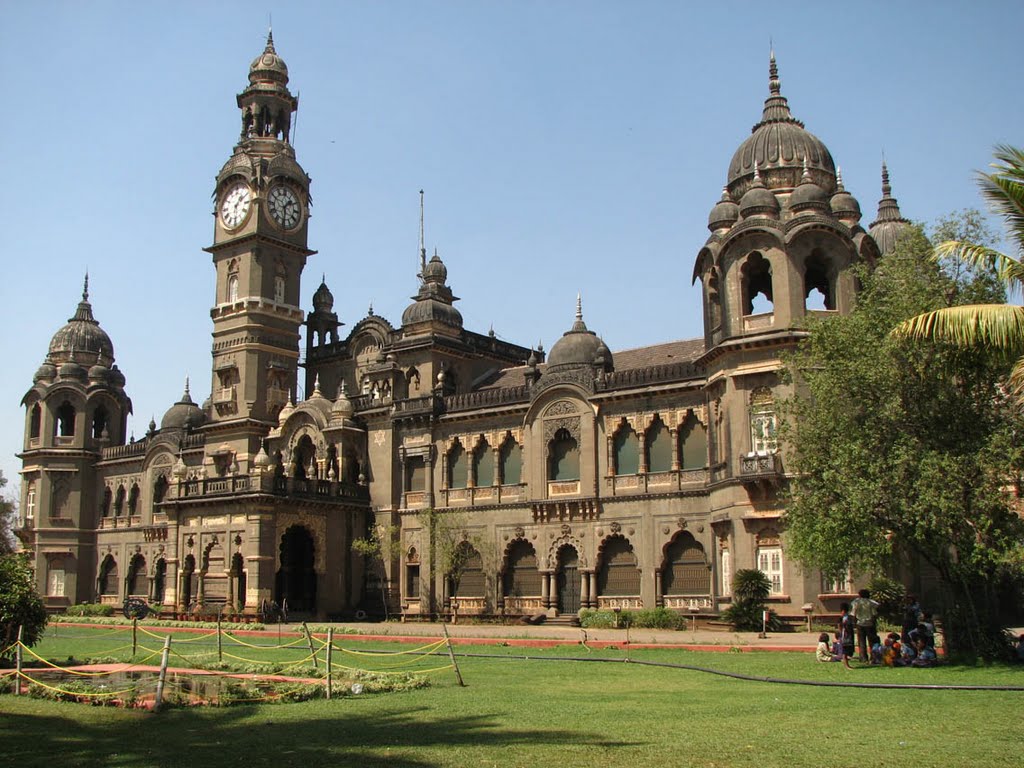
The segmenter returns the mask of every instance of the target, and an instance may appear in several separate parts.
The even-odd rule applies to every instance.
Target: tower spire
[[[419,276],[422,280],[425,272],[426,264],[425,236],[424,231],[424,189],[419,190],[420,200],[420,218],[419,241],[420,272]]]
[[[84,280],[82,299],[83,302],[88,302],[89,296],[89,279],[88,270],[86,270]]]
[[[770,51],[769,66],[769,95],[765,100],[761,122],[754,126],[754,130],[767,123],[778,122],[790,122],[798,124],[802,127],[802,123],[794,118],[790,110],[787,99],[781,93],[781,83],[773,46]]]

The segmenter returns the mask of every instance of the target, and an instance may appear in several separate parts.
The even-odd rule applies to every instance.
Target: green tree
[[[0,554],[0,657],[13,655],[14,651],[11,647],[18,637],[19,626],[22,630],[22,641],[30,647],[40,640],[47,622],[47,615],[41,598],[35,590],[32,571],[29,565],[28,555],[24,553]]]
[[[951,239],[940,243],[935,252],[937,260],[952,259],[973,267],[994,272],[1000,282],[1011,294],[1024,288],[1024,151],[1005,144],[995,148],[996,162],[990,165],[995,170],[990,173],[978,172],[978,184],[992,211],[1004,220],[1015,256],[999,252],[985,243],[970,239]],[[906,320],[897,328],[896,333],[910,338],[940,340],[965,348],[986,347],[1015,360],[1009,379],[1011,390],[1018,401],[1024,403],[1024,307],[1001,302],[973,303],[931,309]]]
[[[7,484],[7,479],[0,470],[0,555],[7,554],[15,551],[15,540],[13,532],[16,510],[16,503],[2,491]]]
[[[481,537],[471,534],[467,528],[467,517],[464,513],[456,511],[441,511],[431,508],[420,511],[417,517],[428,536],[430,552],[429,580],[432,600],[432,591],[435,578],[437,574],[443,575],[452,587],[453,593],[457,590],[474,550],[484,557],[484,546]]]
[[[796,382],[797,395],[785,404],[782,436],[791,448],[796,473],[786,514],[788,551],[799,561],[831,575],[844,572],[883,573],[900,557],[926,562],[937,572],[944,592],[942,609],[947,645],[952,653],[997,655],[1003,640],[1000,609],[1001,586],[1019,576],[1024,525],[1011,508],[1012,498],[1005,491],[1008,466],[1005,448],[1024,434],[1024,425],[1001,385],[1010,365],[986,350],[945,343],[924,344],[890,333],[896,325],[910,317],[945,306],[950,297],[951,277],[943,273],[920,229],[909,236],[871,272],[860,272],[863,288],[852,314],[813,322],[809,339],[786,359],[787,375]]]
[[[769,611],[768,621],[764,620],[763,612],[766,608],[771,588],[771,583],[767,575],[758,569],[740,569],[734,574],[732,582],[732,604],[722,613],[722,618],[732,624],[734,629],[740,631],[760,631],[764,628],[770,631],[777,631],[782,628],[781,620],[773,611]]]
[[[390,619],[388,576],[387,568],[396,553],[400,535],[400,527],[392,524],[373,523],[366,536],[353,541],[352,548],[355,553],[361,555],[365,558],[368,568],[377,578],[380,586],[380,597],[385,620]]]

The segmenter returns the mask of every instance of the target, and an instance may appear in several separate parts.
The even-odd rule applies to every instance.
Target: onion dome
[[[272,463],[270,458],[265,449],[264,443],[261,439],[260,448],[253,460],[253,465],[260,470],[265,470],[269,468]]]
[[[882,197],[879,203],[876,220],[869,226],[869,232],[876,242],[882,255],[892,252],[898,240],[912,229],[912,225],[910,221],[902,217],[897,200],[893,197],[886,162],[882,162]]]
[[[835,166],[829,151],[822,141],[805,129],[802,122],[793,117],[786,99],[782,94],[774,52],[770,56],[769,79],[769,95],[764,104],[762,120],[753,127],[751,135],[737,149],[730,163],[728,178],[728,188],[734,199],[740,198],[752,184],[755,169],[758,165],[768,189],[794,189],[801,179],[803,162],[806,160],[812,180],[830,194],[834,189]]]
[[[85,380],[87,377],[87,372],[85,368],[73,361],[73,359],[69,359],[68,361],[62,364],[58,370],[58,377],[66,379],[72,379]]]
[[[462,329],[463,321],[461,314],[452,304],[458,300],[446,284],[447,269],[435,250],[433,257],[423,267],[421,274],[421,287],[414,300],[404,311],[402,317],[402,327],[429,322]]]
[[[109,376],[109,381],[112,386],[119,388],[123,388],[126,382],[125,376],[115,363],[111,368]]]
[[[200,426],[205,422],[205,415],[196,403],[191,399],[188,379],[186,380],[184,392],[181,399],[170,408],[164,415],[161,421],[161,430],[182,429],[192,428]]]
[[[812,180],[806,159],[803,163],[803,170],[799,184],[789,198],[789,207],[794,212],[801,212],[807,210],[829,211],[829,198],[823,189]]]
[[[766,188],[761,178],[758,165],[755,163],[752,183],[741,199],[739,205],[740,215],[744,218],[755,216],[763,216],[773,218],[777,218],[780,208],[778,200],[774,194]]]
[[[110,374],[110,369],[104,365],[98,363],[89,368],[88,373],[88,378],[91,383],[103,384],[108,381]]]
[[[47,359],[37,370],[33,378],[33,382],[37,383],[42,380],[47,381],[51,381],[56,376],[57,372],[56,366],[55,366]]]
[[[830,201],[830,205],[834,215],[839,218],[850,223],[855,223],[859,221],[861,217],[861,211],[859,203],[850,193],[846,191],[842,180],[841,169],[837,168],[837,173],[836,192],[832,197]]]
[[[708,220],[708,229],[713,232],[722,229],[727,229],[739,219],[739,207],[730,195],[727,187],[723,187],[721,200],[714,206],[709,215]]]
[[[87,355],[98,361],[113,361],[114,351],[110,338],[100,327],[93,315],[91,305],[88,300],[88,275],[86,275],[82,297],[75,313],[62,328],[55,333],[50,342],[48,357],[55,359],[68,359],[72,351],[80,356]]]
[[[254,59],[249,69],[249,82],[253,84],[270,81],[280,83],[285,86],[288,82],[288,68],[284,61],[277,53],[274,47],[272,29],[268,34],[264,52]]]
[[[289,390],[289,396],[288,400],[281,410],[278,415],[278,420],[279,426],[283,426],[289,417],[295,410],[295,406],[291,392]]]
[[[575,321],[572,326],[553,346],[548,356],[546,373],[560,368],[580,366],[592,366],[597,365],[607,371],[613,370],[613,359],[610,351],[603,341],[592,331],[588,329],[583,320],[581,296],[578,295]]]
[[[324,397],[320,388],[319,374],[317,374],[314,383],[314,389],[312,393],[304,402],[299,405],[300,408],[307,407],[313,407],[320,411],[324,417],[329,419],[331,408],[331,401]]]
[[[319,312],[332,312],[334,303],[334,297],[325,282],[325,275],[320,285],[314,293],[312,300],[314,311]]]
[[[331,413],[330,420],[333,422],[352,418],[355,412],[354,406],[347,396],[345,383],[343,379],[338,391],[337,398],[331,408]]]

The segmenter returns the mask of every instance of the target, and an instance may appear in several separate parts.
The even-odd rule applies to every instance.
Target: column
[[[590,607],[590,582],[589,573],[585,571],[581,571],[581,605],[584,607]]]
[[[647,435],[646,431],[643,431],[638,434],[639,450],[639,474],[645,474],[648,472],[647,441]]]
[[[671,467],[673,472],[678,472],[681,468],[679,445],[679,428],[670,428],[669,431],[671,437],[672,451]]]
[[[591,606],[595,608],[599,607],[597,584],[597,573],[596,570],[589,573],[590,580],[590,584]]]
[[[433,473],[434,459],[434,453],[432,447],[424,457],[424,461],[426,472],[426,495],[427,506],[431,508],[435,507],[434,488],[434,477]]]
[[[542,607],[546,608],[550,607],[550,590],[549,573],[545,572],[541,573]]]
[[[655,607],[663,607],[662,581],[662,574],[660,569],[654,571],[655,589]]]

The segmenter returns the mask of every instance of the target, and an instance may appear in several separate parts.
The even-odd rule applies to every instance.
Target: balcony
[[[782,482],[784,475],[781,457],[777,452],[756,452],[742,455],[740,459],[740,479],[745,485],[765,488],[777,486]]]
[[[223,405],[232,403],[235,399],[235,386],[229,386],[227,387],[221,387],[214,390],[212,396],[214,406],[215,405]]]
[[[261,493],[292,498],[314,499],[324,501],[349,501],[364,503],[369,501],[369,489],[365,486],[315,479],[309,480],[267,475],[234,475],[226,477],[208,478],[188,480],[177,484],[177,500],[194,500],[239,494]]]

